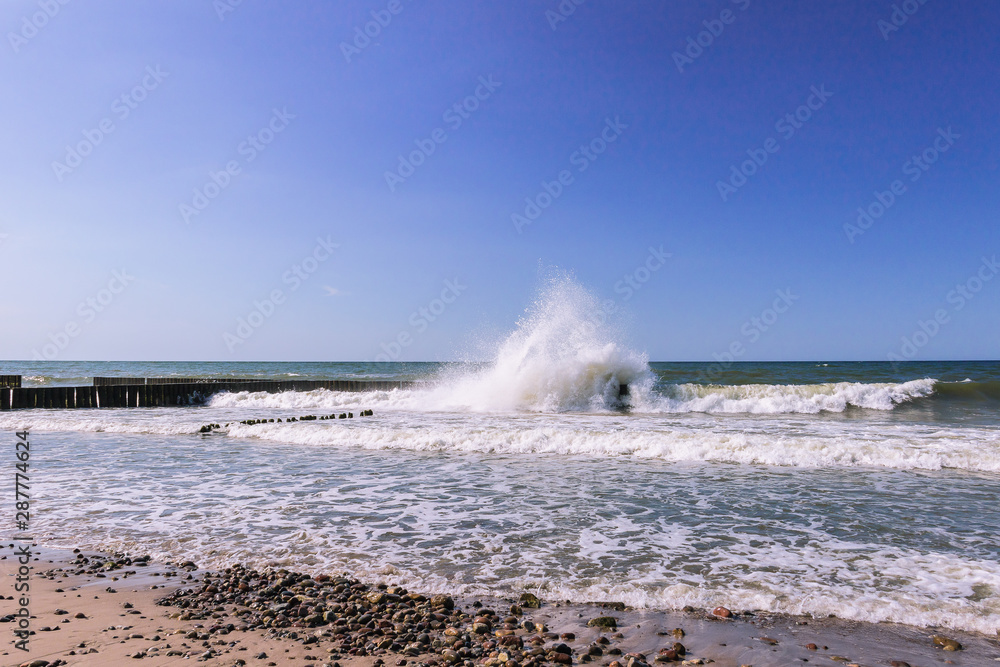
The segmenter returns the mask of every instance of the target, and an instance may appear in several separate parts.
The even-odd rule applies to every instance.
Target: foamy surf
[[[887,468],[903,470],[930,470],[953,469],[987,472],[1000,472],[1000,435],[989,430],[939,430],[930,437],[923,426],[901,426],[889,434],[863,433],[851,428],[830,427],[821,434],[803,432],[792,425],[738,423],[724,430],[702,421],[683,420],[666,425],[655,423],[629,424],[622,421],[601,424],[567,417],[558,423],[500,417],[469,422],[461,419],[404,425],[395,420],[379,420],[366,424],[341,425],[285,424],[232,425],[228,430],[228,436],[307,446],[371,450],[583,457],[592,459],[629,458],[677,462],[709,462],[809,468]]]
[[[994,557],[996,512],[990,481],[947,474],[828,470],[796,471],[682,464],[654,465],[634,458],[595,462],[589,457],[527,457],[518,454],[482,456],[454,451],[429,456],[421,452],[371,452],[355,448],[337,449],[251,440],[237,448],[227,438],[153,439],[74,435],[44,437],[47,465],[36,490],[40,505],[36,536],[47,543],[146,553],[168,560],[191,559],[208,568],[241,562],[260,567],[274,565],[321,573],[348,571],[369,580],[400,583],[416,590],[510,595],[527,588],[550,600],[615,600],[639,607],[676,609],[686,604],[836,616],[848,619],[946,626],[993,633],[1000,608],[1000,567]],[[318,432],[307,424],[291,424],[294,433]],[[948,527],[961,519],[962,531],[954,534]],[[912,517],[902,527],[898,516]]]
[[[604,358],[590,358],[566,379],[557,381],[527,371],[507,372],[507,366],[471,372],[447,372],[427,382],[426,388],[358,393],[322,391],[305,392],[216,394],[207,403],[213,407],[330,409],[359,404],[387,409],[432,412],[585,412],[604,413],[626,409],[638,414],[669,414],[691,412],[730,414],[816,414],[822,412],[843,412],[851,408],[890,411],[901,405],[934,395],[936,380],[922,379],[901,383],[828,383],[813,385],[668,385],[656,388],[645,372],[622,362],[617,348],[606,348]],[[625,384],[629,389],[628,396],[619,396],[619,388]]]
[[[983,472],[1000,472],[1000,431],[989,427],[935,425],[930,428],[920,421],[875,423],[870,419],[847,418],[803,423],[799,415],[785,411],[772,415],[726,413],[722,415],[690,409],[655,413],[602,411],[549,414],[534,412],[443,412],[426,409],[429,399],[418,392],[396,391],[358,394],[347,392],[220,394],[207,407],[97,410],[41,410],[0,414],[0,429],[15,430],[164,435],[196,435],[206,423],[221,423],[222,428],[210,437],[342,450],[438,452],[575,457],[595,459],[629,458],[676,462],[705,462],[812,468],[884,468],[904,470],[954,469]],[[240,420],[297,417],[359,410],[374,406],[375,416],[341,420],[243,425]]]
[[[686,412],[772,414],[815,414],[821,412],[842,412],[850,408],[860,408],[887,411],[905,403],[933,395],[936,381],[932,379],[922,379],[901,383],[850,383],[846,382],[805,385],[702,385],[694,384],[670,385],[655,393],[648,391],[636,392],[635,409],[647,412]]]

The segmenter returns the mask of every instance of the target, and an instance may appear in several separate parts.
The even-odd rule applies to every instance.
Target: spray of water
[[[450,374],[442,379],[439,391],[433,392],[444,408],[461,408],[479,411],[520,410],[550,412],[608,410],[619,409],[628,403],[628,398],[619,396],[623,384],[635,389],[652,381],[646,356],[625,348],[621,343],[622,334],[619,328],[609,321],[599,299],[569,276],[559,275],[546,281],[534,302],[509,336],[499,344],[493,362],[478,371]]]

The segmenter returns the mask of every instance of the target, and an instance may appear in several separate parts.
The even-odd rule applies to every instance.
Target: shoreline
[[[672,664],[752,665],[756,667],[811,663],[853,665],[996,665],[1000,659],[1000,641],[989,636],[959,631],[733,610],[727,619],[705,610],[670,611],[626,608],[622,605],[542,600],[539,609],[509,597],[423,595],[383,584],[365,584],[345,575],[300,575],[284,569],[256,572],[238,567],[216,572],[87,550],[81,553],[33,546],[30,603],[29,653],[15,649],[15,621],[0,622],[6,640],[0,648],[0,665],[18,665],[43,660],[49,665],[104,665],[140,659],[147,665],[167,665],[195,659],[207,665],[256,665],[305,664],[350,667],[429,664],[528,667],[544,664],[586,664],[614,667]],[[5,543],[0,550],[1,594],[11,601],[18,564],[12,545]],[[961,650],[944,650],[931,639],[934,634],[959,643]],[[611,628],[587,624],[600,617],[615,619]],[[17,602],[4,606],[15,614]],[[161,604],[168,596],[173,605]]]

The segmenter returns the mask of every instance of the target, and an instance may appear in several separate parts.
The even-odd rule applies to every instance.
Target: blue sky
[[[362,2],[75,2],[11,0],[0,8],[3,160],[0,167],[0,255],[9,283],[0,300],[0,359],[365,360],[384,354],[403,360],[463,359],[478,339],[509,330],[530,303],[544,273],[557,266],[626,313],[630,344],[657,360],[709,360],[741,343],[740,360],[1000,357],[1000,284],[991,258],[1000,250],[1000,46],[1000,6],[989,1],[805,3],[749,0],[677,3],[523,2],[501,4],[373,0]],[[790,290],[796,299],[771,314],[780,290]],[[525,222],[526,197],[547,206]],[[857,228],[858,207],[882,214]],[[670,258],[647,262],[660,247]]]

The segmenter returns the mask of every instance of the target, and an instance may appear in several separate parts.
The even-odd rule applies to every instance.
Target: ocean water
[[[0,362],[0,373],[22,373],[27,385],[89,384],[94,375],[415,380],[414,389],[360,393],[215,394],[205,405],[177,408],[17,411],[0,413],[0,430],[31,429],[32,529],[37,540],[53,546],[124,550],[218,567],[235,562],[292,567],[312,572],[349,571],[365,578],[434,591],[505,594],[529,589],[544,598],[583,601],[615,600],[652,608],[714,605],[993,632],[1000,628],[1000,362],[866,363],[825,362],[706,364],[653,362],[622,344],[622,331],[594,316],[600,305],[580,287],[563,283],[544,292],[487,362],[458,364],[389,363]],[[372,408],[375,416],[345,420],[240,425],[238,420],[324,414]],[[208,422],[225,425],[218,433],[197,433]]]

